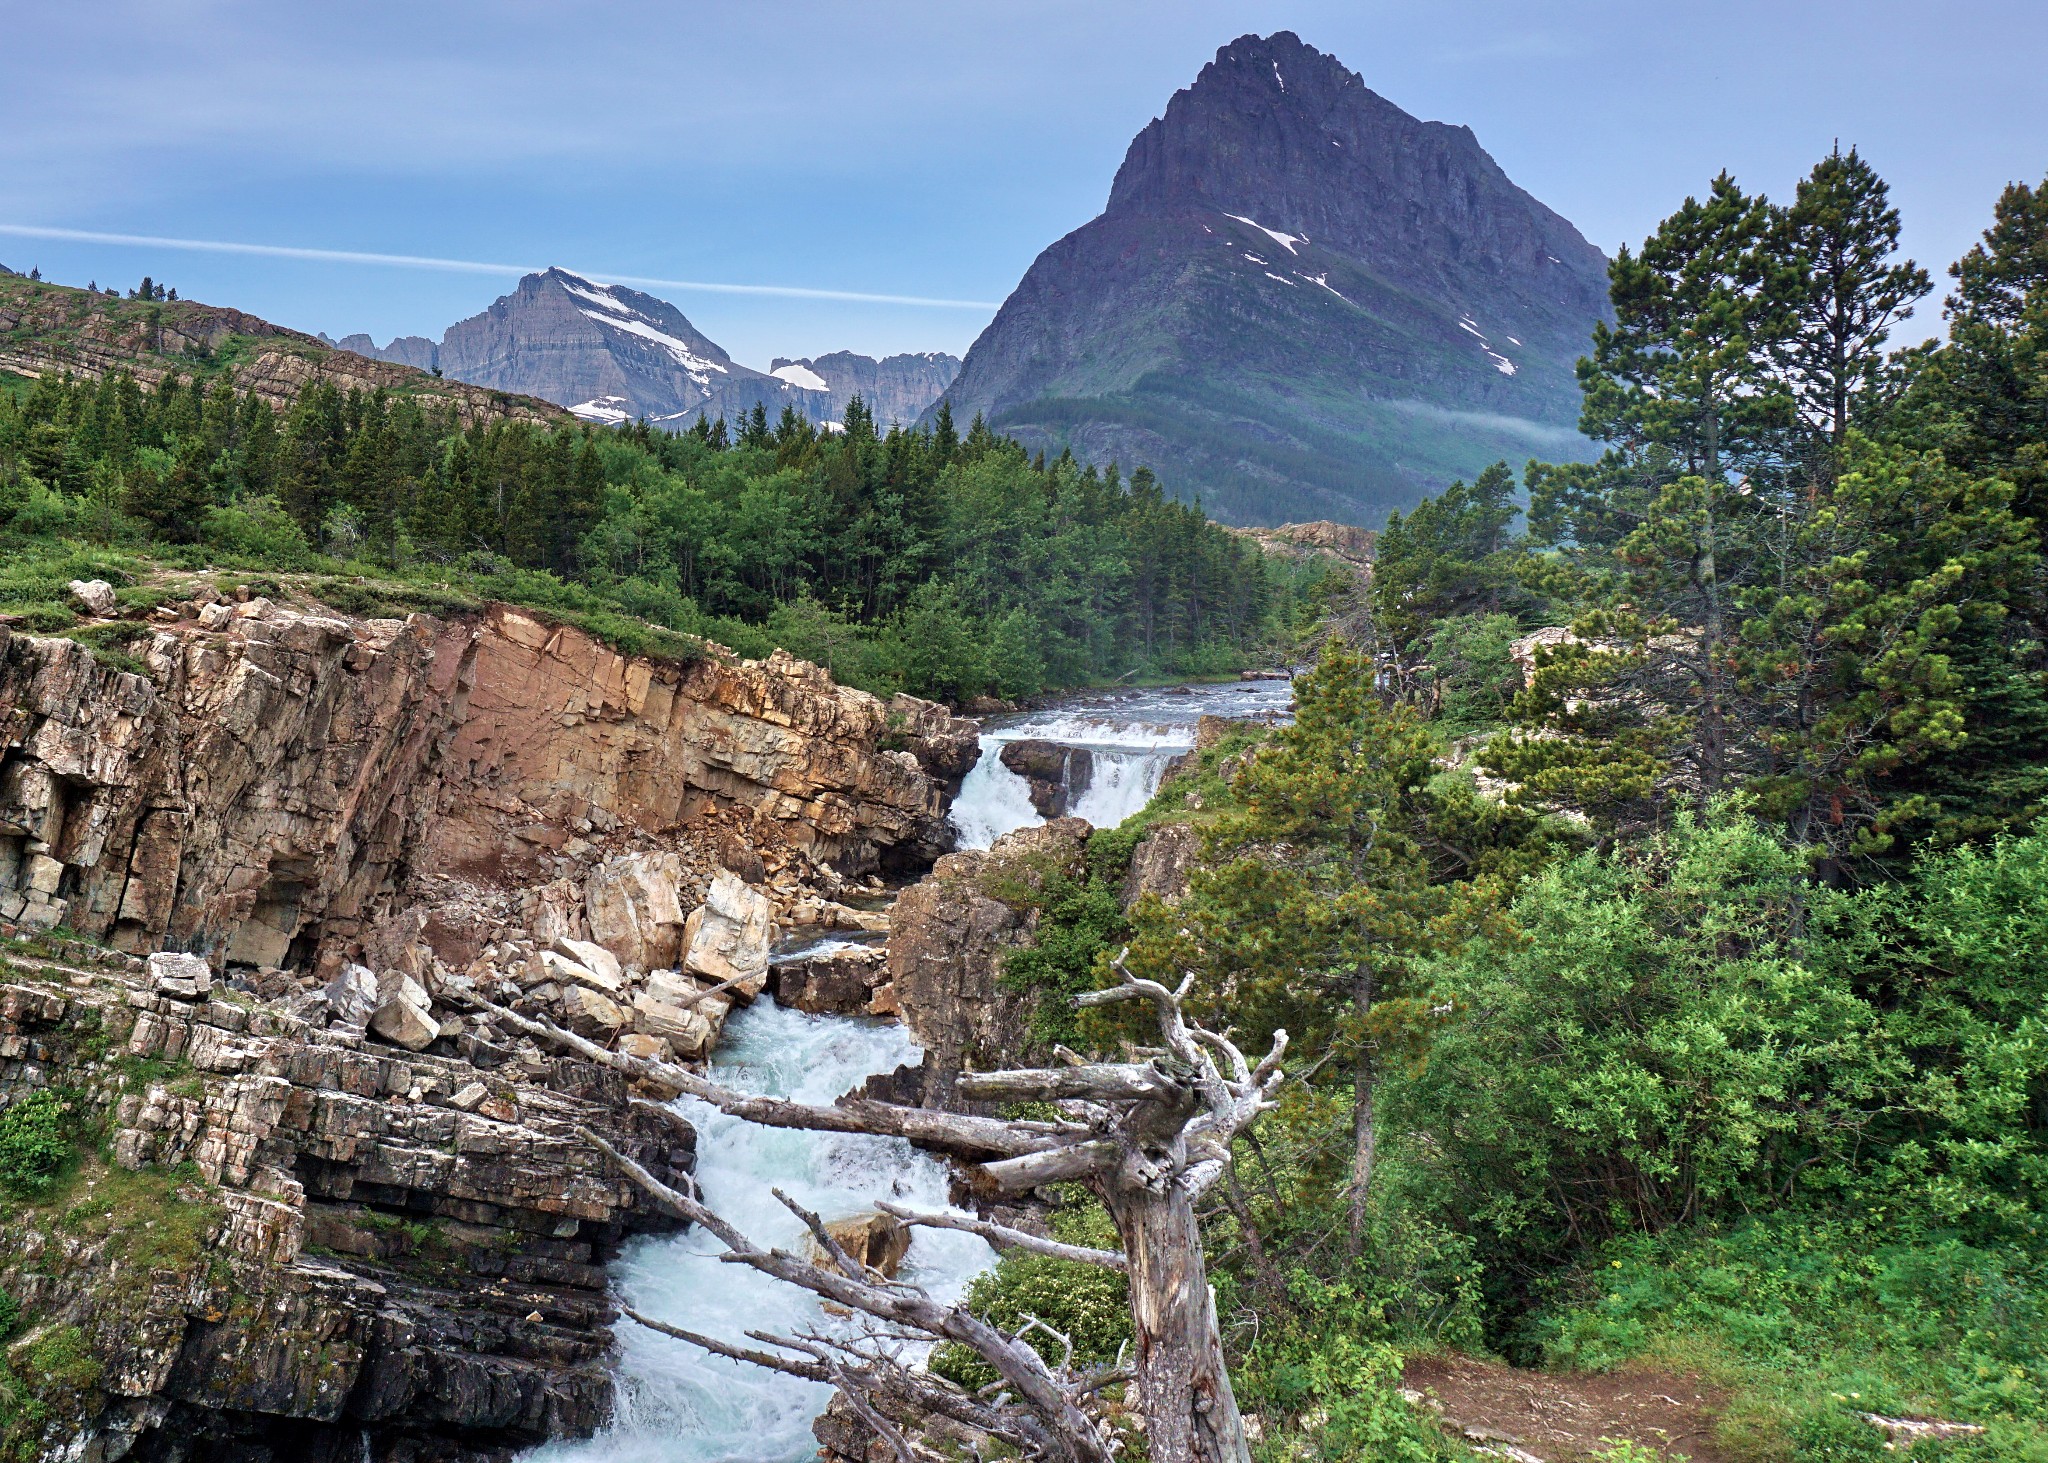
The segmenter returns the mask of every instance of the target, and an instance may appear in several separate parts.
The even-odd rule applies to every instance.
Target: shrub
[[[38,1091],[19,1098],[0,1115],[0,1185],[20,1194],[31,1195],[46,1189],[74,1150],[68,1131],[65,1104],[52,1092]]]
[[[272,496],[262,496],[207,510],[200,529],[201,542],[223,554],[276,567],[289,569],[304,567],[311,557],[311,547],[299,525]]]

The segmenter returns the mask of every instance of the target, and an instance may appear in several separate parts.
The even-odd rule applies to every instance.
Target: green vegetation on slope
[[[2048,835],[2041,818],[2048,761],[2048,579],[2039,496],[2048,475],[2048,187],[2008,189],[1984,244],[1960,265],[1943,346],[1886,355],[1883,332],[1926,281],[1895,258],[1896,223],[1879,180],[1852,154],[1825,159],[1784,209],[1720,181],[1614,266],[1616,318],[1582,372],[1589,421],[1609,447],[1597,464],[1529,467],[1526,525],[1505,465],[1429,500],[1384,533],[1359,648],[1336,642],[1298,690],[1299,721],[1162,791],[1144,821],[1194,821],[1204,844],[1185,899],[1140,901],[1116,925],[1086,889],[1046,901],[1039,960],[1009,966],[1053,992],[1107,980],[1114,952],[1142,973],[1196,972],[1212,1014],[1252,1050],[1286,1024],[1295,1083],[1238,1159],[1207,1233],[1226,1339],[1269,1457],[1422,1458],[1450,1452],[1401,1404],[1386,1349],[1478,1351],[1553,1369],[1668,1366],[1728,1389],[1712,1448],[1743,1461],[1880,1459],[1904,1451],[1866,1416],[1945,1419],[1981,1430],[1911,1444],[1916,1459],[2048,1459]],[[1525,682],[1514,637],[1549,625]],[[1113,1050],[1115,1033],[1074,1022],[1064,1039]]]
[[[821,662],[850,684],[963,700],[984,694],[1011,696],[1136,674],[1188,675],[1226,671],[1265,655],[1291,624],[1301,569],[1278,563],[1164,495],[1142,468],[1127,482],[1062,459],[1047,465],[983,428],[878,434],[857,402],[842,433],[821,435],[790,413],[771,428],[758,411],[730,442],[722,422],[679,434],[504,420],[459,428],[449,407],[406,395],[347,393],[317,381],[283,415],[218,379],[171,377],[151,393],[119,373],[94,382],[45,375],[27,394],[0,396],[0,535],[10,567],[0,585],[0,609],[47,633],[71,624],[62,586],[76,576],[141,587],[157,563],[324,576],[332,593],[349,577],[391,586],[356,595],[401,605],[439,594],[444,610],[492,597],[533,605],[624,642],[672,631],[761,655],[776,644]]]

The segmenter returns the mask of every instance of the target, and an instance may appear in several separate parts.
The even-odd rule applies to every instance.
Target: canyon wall
[[[973,727],[907,696],[885,703],[786,656],[745,663],[712,653],[688,665],[621,656],[586,634],[498,605],[474,621],[351,619],[267,602],[208,601],[205,587],[191,604],[171,606],[142,651],[147,676],[110,667],[74,640],[10,635],[0,644],[0,917],[46,928],[60,923],[128,950],[187,949],[229,966],[331,969],[360,954],[379,922],[412,904],[418,880],[455,878],[501,892],[561,877],[610,851],[674,846],[713,826],[733,830],[765,867],[854,873],[928,861],[945,847],[945,795],[974,757]]]

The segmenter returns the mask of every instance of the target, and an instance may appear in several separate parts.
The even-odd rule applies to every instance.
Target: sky
[[[592,275],[940,302],[653,287],[747,365],[838,350],[965,350],[1041,248],[1099,213],[1129,140],[1222,46],[1241,34],[1289,29],[1359,72],[1368,86],[1419,117],[1469,125],[1510,176],[1612,253],[1726,167],[1745,187],[1781,197],[1836,140],[1855,145],[1891,181],[1911,253],[1937,275],[1980,234],[2005,183],[2048,176],[2048,4],[2038,0],[1362,0],[1242,4],[1215,0],[912,0],[544,3],[533,0],[353,0],[344,6],[205,0],[0,1],[0,263],[68,283],[133,284],[146,273],[198,298],[313,332],[438,335],[512,286],[519,269],[558,264]],[[28,228],[480,263],[486,270],[24,236]],[[1930,300],[1916,328],[1934,334],[1939,308]]]

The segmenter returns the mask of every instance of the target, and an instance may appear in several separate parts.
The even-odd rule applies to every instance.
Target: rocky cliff
[[[828,392],[827,419],[841,422],[850,399],[859,395],[883,430],[894,424],[912,425],[938,400],[959,373],[961,358],[939,352],[905,353],[880,359],[843,351],[812,358],[774,358],[770,373],[796,387]]]
[[[497,1012],[509,1005],[640,1056],[702,1056],[730,1005],[762,994],[778,927],[886,931],[887,919],[835,899],[878,868],[921,868],[945,846],[944,801],[976,756],[976,727],[914,698],[874,699],[787,655],[742,662],[712,647],[687,663],[621,656],[585,634],[501,605],[468,620],[349,618],[312,603],[229,594],[191,575],[112,665],[73,639],[0,636],[0,1126],[41,1100],[62,1106],[67,1130],[92,1139],[43,1190],[0,1190],[13,1248],[0,1259],[0,1283],[31,1329],[0,1361],[0,1455],[155,1458],[493,1460],[550,1436],[590,1431],[608,1412],[610,1320],[601,1265],[625,1234],[661,1226],[576,1135],[586,1126],[675,1175],[691,1163],[689,1127],[593,1066],[548,1056]],[[880,968],[829,974],[886,1011]],[[847,999],[821,972],[808,1005]],[[63,926],[102,944],[38,935]]]
[[[1336,60],[1284,32],[1236,39],[1133,140],[1102,215],[1044,251],[968,354],[948,397],[958,420],[980,410],[994,426],[1035,446],[1156,469],[1172,492],[1194,496],[1224,521],[1261,524],[1311,516],[1367,525],[1495,459],[1567,455],[1577,450],[1574,364],[1606,306],[1605,258],[1566,221],[1511,182],[1466,127],[1417,120],[1374,92]]]
[[[77,943],[13,944],[0,999],[0,1119],[55,1105],[69,1133],[91,1142],[39,1186],[16,1183],[0,1201],[8,1232],[0,1279],[27,1326],[0,1362],[0,1442],[9,1458],[177,1460],[494,1463],[550,1436],[591,1431],[610,1412],[612,1321],[602,1266],[628,1234],[674,1228],[577,1133],[589,1127],[680,1182],[693,1162],[694,1134],[661,1106],[632,1103],[619,1079],[594,1068],[506,1047],[489,1064],[398,1049],[285,1014],[247,990],[192,982],[175,961],[124,959]]]
[[[825,867],[842,874],[933,857],[943,848],[945,786],[972,756],[972,727],[909,697],[886,704],[785,656],[743,663],[712,653],[688,666],[620,656],[586,635],[501,606],[472,622],[356,620],[258,599],[233,604],[203,586],[195,599],[170,606],[139,645],[147,676],[106,666],[77,641],[8,635],[0,653],[0,917],[68,926],[137,951],[166,945],[210,953],[228,965],[329,967],[354,956],[420,877],[455,878],[502,891],[565,875],[612,851],[659,846],[727,817],[777,867]]]
[[[693,423],[700,414],[734,423],[759,403],[773,421],[786,404],[810,421],[825,417],[825,395],[740,365],[668,302],[623,286],[603,285],[558,268],[523,277],[515,290],[476,315],[451,326],[438,347],[437,362],[445,377],[555,401],[591,421],[614,422],[643,417],[677,429]]]

